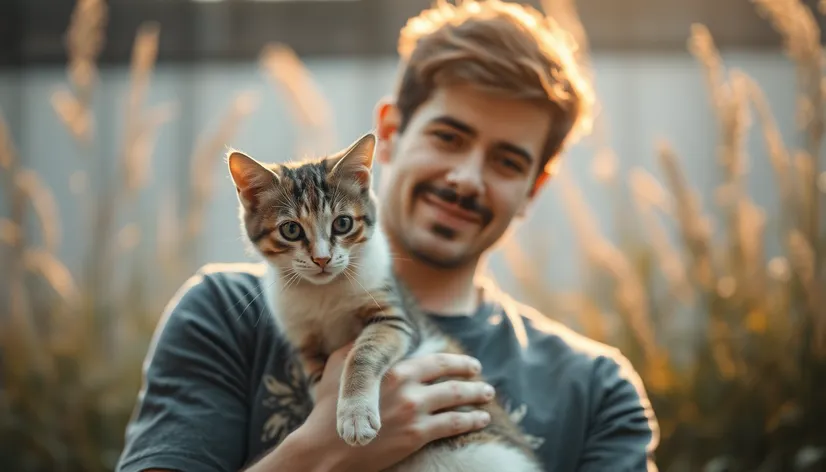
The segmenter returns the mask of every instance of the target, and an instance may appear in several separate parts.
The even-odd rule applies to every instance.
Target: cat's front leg
[[[414,328],[400,310],[392,308],[385,309],[366,320],[367,325],[357,339],[346,359],[341,379],[337,409],[337,428],[339,436],[350,445],[366,445],[376,437],[381,426],[379,410],[379,398],[381,381],[388,369],[405,355],[410,345]]]

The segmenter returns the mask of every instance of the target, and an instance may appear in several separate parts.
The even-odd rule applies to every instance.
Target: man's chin
[[[432,267],[444,269],[452,269],[460,267],[473,261],[474,257],[461,250],[461,248],[452,246],[458,246],[457,242],[450,242],[441,240],[436,236],[430,236],[427,241],[419,240],[415,241],[405,240],[406,250],[410,255],[414,259]]]

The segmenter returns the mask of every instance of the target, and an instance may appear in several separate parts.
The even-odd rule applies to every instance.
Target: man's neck
[[[412,293],[423,310],[432,313],[443,315],[469,315],[475,313],[479,302],[478,290],[474,283],[476,264],[472,263],[456,268],[443,268],[435,267],[417,259],[402,248],[394,246],[394,267],[396,274]]]

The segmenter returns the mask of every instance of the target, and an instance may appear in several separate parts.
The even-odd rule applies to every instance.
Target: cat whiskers
[[[283,292],[290,284],[294,280],[301,276],[291,268],[287,268],[286,271],[286,282],[283,284],[279,293]],[[253,300],[253,301],[264,293],[265,290],[271,290],[275,284],[279,280],[277,277],[269,286],[263,289],[259,293]],[[263,310],[258,316],[254,325],[255,327],[259,323],[263,314]],[[264,311],[269,307],[265,306]],[[281,277],[282,279],[285,277]]]
[[[382,309],[382,307],[368,290],[358,281],[357,277],[353,276],[349,276],[349,277],[351,281],[355,281],[365,292],[373,301],[379,309],[382,314],[385,312]],[[349,267],[342,272],[346,273],[349,269]]]
[[[271,290],[277,281],[277,279],[272,282],[266,287],[262,287],[262,288],[245,307],[238,315],[236,321],[240,320],[246,311],[256,300],[268,290]],[[256,324],[261,320],[260,319],[262,314],[260,312]],[[233,307],[241,303],[240,299]]]
[[[390,254],[390,258],[394,260],[402,261],[406,261],[407,262],[412,261],[412,259],[404,257],[402,257],[399,255],[391,252]]]
[[[287,274],[286,281],[282,287],[281,292],[292,286],[296,284],[300,281],[301,274],[294,270],[295,269],[289,268]]]
[[[352,285],[353,285],[355,274],[352,274],[350,273],[351,271],[349,267],[346,267],[342,272],[349,280],[351,284]]]
[[[350,269],[351,267],[357,269],[355,270],[360,271],[362,267],[360,263],[351,259],[348,263],[346,269],[345,267],[345,271]],[[355,272],[357,271],[353,271],[353,275],[357,275]]]
[[[413,260],[412,259],[395,254],[391,252],[389,255],[392,260],[397,261],[404,261],[408,262]],[[350,261],[350,265],[354,265],[358,266],[358,261],[361,259],[357,256],[351,256]]]

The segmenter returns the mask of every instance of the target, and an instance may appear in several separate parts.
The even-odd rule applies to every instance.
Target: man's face
[[[536,104],[491,96],[466,86],[438,88],[410,119],[404,133],[397,133],[398,113],[391,104],[379,107],[377,160],[384,164],[381,174],[379,196],[382,220],[392,240],[413,257],[438,267],[455,267],[478,261],[479,257],[503,235],[514,217],[523,213],[530,199],[550,123],[549,113]]]

